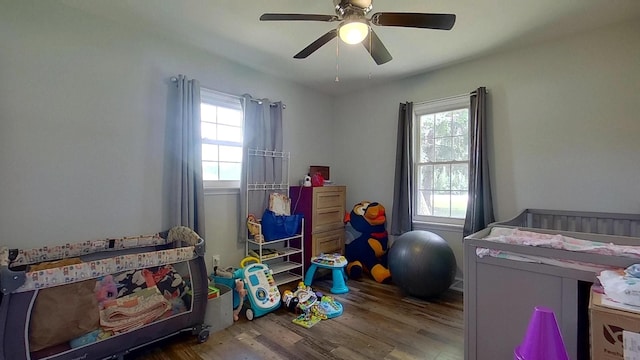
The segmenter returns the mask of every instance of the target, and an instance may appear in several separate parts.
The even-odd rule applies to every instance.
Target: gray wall
[[[335,99],[289,82],[272,77],[142,29],[129,28],[47,2],[0,0],[0,170],[0,227],[4,231],[0,245],[26,247],[155,232],[168,226],[166,171],[164,143],[166,122],[172,113],[170,77],[180,73],[199,79],[204,86],[230,93],[245,94],[285,101],[285,149],[292,152],[291,182],[296,183],[312,164],[331,165],[332,179],[348,186],[347,206],[365,199],[381,201],[390,212],[392,204],[397,108],[399,101],[422,101],[469,92],[479,86],[489,87],[490,148],[497,219],[505,219],[528,207],[623,212],[640,212],[640,168],[638,164],[640,124],[637,113],[640,90],[640,24],[629,23],[489,56]],[[238,194],[234,191],[206,196],[208,254],[222,254],[222,265],[236,265],[245,250],[236,240]],[[461,265],[460,232],[455,229],[438,229],[451,242]]]
[[[404,101],[420,102],[469,92],[480,86],[488,87],[490,160],[496,216],[498,220],[508,219],[525,208],[537,208],[640,213],[640,119],[638,113],[640,98],[640,23],[626,23],[620,25],[492,55],[337,99],[335,141],[343,161],[337,162],[337,170],[345,176],[344,181],[348,188],[347,204],[354,204],[364,199],[381,201],[390,211],[392,206],[398,103]],[[449,240],[457,256],[458,266],[462,266],[461,231],[438,227],[436,231]]]
[[[283,101],[287,106],[284,115],[285,149],[292,152],[291,181],[297,183],[311,163],[333,165],[327,149],[331,148],[332,98],[292,83],[274,78],[155,34],[105,21],[69,8],[60,7],[51,2],[34,1],[1,1],[0,6],[0,161],[0,227],[2,231],[1,245],[23,248],[120,236],[153,233],[168,228],[165,141],[165,129],[168,117],[174,112],[170,95],[176,90],[169,78],[180,73],[199,80],[203,86],[234,94],[250,93],[254,96]],[[221,265],[237,265],[244,252],[244,246],[236,242],[238,196],[236,192],[231,194],[209,195],[205,199],[208,252],[222,254]]]

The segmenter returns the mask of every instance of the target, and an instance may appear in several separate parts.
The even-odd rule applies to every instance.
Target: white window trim
[[[439,231],[462,232],[464,224],[464,220],[461,224],[451,224],[436,222],[431,222],[413,221],[413,230],[421,230],[430,231],[434,230]]]
[[[235,188],[239,189],[240,187],[240,181],[238,180],[204,180],[203,185],[205,189],[231,189]]]
[[[205,185],[204,191],[204,195],[206,196],[227,195],[239,195],[240,193],[240,188],[230,187],[225,188],[221,187],[206,187]]]
[[[470,108],[470,96],[466,94],[441,99],[423,102],[414,104],[413,115],[414,129],[416,129],[418,118],[422,115],[459,109],[464,108]],[[416,201],[412,201],[413,210],[412,208],[413,217],[412,222],[417,223],[438,224],[444,227],[459,227],[464,225],[465,218],[458,218],[435,216],[417,215],[417,206]],[[417,131],[413,131],[414,154],[418,153],[420,149],[419,139],[416,139],[417,135]],[[412,175],[413,184],[417,184],[417,175],[415,170]],[[413,200],[415,199],[414,194],[411,194]]]
[[[210,89],[201,87],[201,102],[203,102],[218,106],[226,107],[242,111],[242,101],[244,101],[244,98],[238,96],[227,94],[222,93],[215,90]]]
[[[414,113],[414,122],[417,116],[432,113],[447,111],[463,108],[470,108],[470,99],[469,95],[460,95],[457,96],[436,100],[419,103],[415,104],[413,109]]]

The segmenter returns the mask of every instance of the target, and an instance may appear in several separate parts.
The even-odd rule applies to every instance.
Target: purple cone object
[[[521,344],[514,349],[514,360],[569,360],[569,358],[556,319],[554,312],[549,308],[536,305],[523,340]]]

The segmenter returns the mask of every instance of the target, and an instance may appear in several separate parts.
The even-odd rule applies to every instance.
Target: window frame
[[[448,216],[422,215],[417,215],[419,194],[417,187],[419,176],[418,171],[418,164],[421,164],[419,155],[421,147],[420,140],[420,129],[419,124],[421,116],[443,112],[466,109],[468,112],[467,135],[470,142],[470,99],[469,95],[461,95],[415,104],[413,108],[413,129],[411,134],[413,142],[412,154],[413,164],[412,183],[417,185],[412,191],[412,221],[418,223],[426,223],[443,224],[459,226],[463,226],[465,218],[456,218]],[[465,162],[458,160],[454,161],[444,162],[451,164],[461,164]],[[469,164],[469,153],[466,161],[467,167]]]
[[[244,102],[244,98],[237,96],[226,94],[206,88],[202,87],[200,89],[200,103],[242,111],[242,120],[241,131],[244,137],[244,124],[245,120],[244,111],[245,107],[243,103]],[[239,189],[240,187],[241,180],[204,180],[204,167],[203,170],[203,186],[205,190],[218,189]],[[201,146],[204,144],[211,144],[229,146],[239,146],[242,152],[244,152],[243,143],[223,140],[208,140],[201,136]],[[201,117],[200,121],[201,123],[205,122]],[[202,165],[204,165],[205,159],[202,160]]]

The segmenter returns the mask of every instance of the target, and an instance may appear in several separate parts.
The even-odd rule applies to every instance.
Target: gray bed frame
[[[499,243],[481,239],[487,236],[493,227],[507,227],[549,234],[559,234],[580,239],[623,245],[640,245],[640,214],[626,214],[526,209],[516,217],[507,221],[494,223],[485,229],[464,238],[464,296],[465,360],[482,360],[511,359],[515,348],[522,340],[535,306],[547,306],[554,310],[570,359],[589,359],[589,337],[588,298],[591,284],[596,281],[597,273],[581,270],[537,263],[530,263],[491,257],[478,258],[476,248],[496,249],[521,254],[565,260],[570,260],[623,268],[640,261],[634,258],[576,252],[547,248]]]

